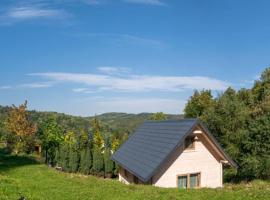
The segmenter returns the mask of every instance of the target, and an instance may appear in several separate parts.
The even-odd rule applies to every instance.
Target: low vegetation
[[[264,200],[270,196],[270,182],[262,181],[254,181],[247,184],[239,184],[235,185],[231,184],[226,185],[224,189],[210,189],[188,190],[166,189],[158,188],[151,186],[130,185],[128,186],[121,183],[116,180],[110,179],[103,179],[92,176],[85,176],[77,174],[64,173],[57,171],[53,168],[50,168],[45,165],[40,163],[30,156],[22,156],[6,154],[1,149],[0,154],[0,200],[17,200],[22,197],[24,197],[28,200],[83,200],[93,199],[97,200],[116,199],[131,199],[129,200],[138,199],[149,199],[147,200],[156,199],[161,200],[165,199],[198,200],[204,200],[213,199],[220,200],[243,199],[249,200],[253,199]]]

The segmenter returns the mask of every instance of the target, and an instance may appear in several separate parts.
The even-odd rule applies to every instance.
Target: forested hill
[[[147,120],[149,120],[150,116],[154,113],[143,113],[137,114],[117,113],[106,113],[104,114],[98,115],[97,118],[108,125],[111,128],[115,130],[117,129],[118,130],[124,131],[126,130],[130,132],[134,131],[134,129],[144,121]],[[175,115],[167,114],[167,119],[179,119],[183,118],[183,115]]]
[[[79,131],[82,129],[89,129],[89,128],[94,117],[96,117],[106,126],[110,129],[119,131],[120,132],[126,132],[130,133],[140,124],[144,121],[149,119],[152,113],[143,113],[137,114],[119,113],[115,112],[111,113],[106,113],[99,115],[88,117],[82,117],[69,115],[61,113],[53,112],[47,112],[29,111],[31,121],[38,122],[44,121],[46,119],[53,116],[56,118],[58,124],[63,128],[67,130]],[[11,107],[4,106],[0,106],[0,127],[4,126],[4,122]],[[168,119],[179,119],[183,117],[182,115],[166,115]]]

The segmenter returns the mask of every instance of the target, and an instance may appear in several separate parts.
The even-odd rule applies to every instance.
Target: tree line
[[[81,131],[65,130],[59,125],[54,117],[48,118],[37,123],[32,122],[29,118],[29,113],[26,111],[27,107],[27,101],[25,103],[17,107],[13,105],[5,122],[5,126],[7,131],[2,138],[6,144],[6,149],[17,154],[22,153],[33,153],[36,146],[41,146],[42,151],[41,155],[45,163],[49,165],[65,171],[74,173],[79,172],[85,174],[92,174],[105,177],[112,177],[117,175],[118,166],[110,158],[113,152],[115,152],[121,143],[127,138],[126,134],[107,133],[107,126],[103,127],[100,121],[95,118],[92,121],[89,129],[82,129]]]
[[[43,161],[48,165],[67,172],[89,174],[106,177],[116,177],[118,170],[118,166],[110,158],[111,156],[124,141],[128,138],[128,133],[123,133],[109,128],[107,124],[104,125],[97,117],[89,119],[89,125],[84,124],[84,126],[77,126],[74,128],[69,128],[66,123],[59,123],[59,119],[54,115],[50,115],[47,117],[33,119],[33,116],[31,112],[27,111],[27,100],[24,103],[18,106],[13,105],[7,112],[6,117],[0,131],[1,141],[6,142],[6,150],[16,154],[25,153],[30,154],[34,152],[36,147],[41,147],[41,156]],[[168,118],[164,113],[160,112],[148,116],[150,120],[164,120]]]
[[[237,91],[230,87],[225,91],[214,98],[210,90],[195,91],[193,95],[190,98],[184,110],[186,119],[196,117],[200,118],[217,139],[226,151],[239,166],[238,170],[229,169],[225,171],[225,178],[228,180],[250,180],[258,178],[263,179],[270,179],[270,68],[267,68],[261,75],[259,79],[255,81],[251,89],[247,89],[243,88]]]

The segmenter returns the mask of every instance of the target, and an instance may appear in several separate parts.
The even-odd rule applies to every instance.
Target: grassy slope
[[[248,186],[244,185],[235,185],[237,186],[228,185],[223,189],[210,189],[190,190],[164,189],[147,186],[124,185],[115,180],[106,180],[100,179],[90,176],[89,177],[58,172],[42,164],[36,162],[28,157],[6,155],[2,152],[0,152],[0,199],[18,199],[20,193],[28,199],[60,200],[63,199],[67,200],[100,199],[160,199],[183,199],[201,200],[212,199],[226,199],[230,200],[235,199],[267,199],[270,195],[270,183],[262,182],[258,181],[253,183]]]

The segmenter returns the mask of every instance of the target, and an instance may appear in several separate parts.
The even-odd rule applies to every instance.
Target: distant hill
[[[88,117],[82,117],[69,115],[61,113],[53,112],[42,112],[31,110],[33,111],[29,111],[31,120],[35,122],[41,122],[46,119],[52,116],[56,117],[57,122],[66,130],[70,130],[79,131],[82,129],[89,129],[91,125],[91,121],[96,117],[105,125],[110,129],[115,131],[122,132],[126,132],[128,133],[133,132],[135,128],[146,120],[148,120],[153,113],[144,113],[136,114],[120,113],[114,112],[110,113],[106,113],[99,115]],[[4,122],[8,114],[10,107],[4,106],[0,106],[0,128],[4,126]],[[174,115],[168,114],[167,117],[169,119],[180,119],[184,116],[180,115]]]
[[[143,113],[137,114],[119,113],[104,113],[106,114],[97,115],[96,117],[104,123],[114,130],[117,130],[131,132],[135,129],[142,123],[146,120],[149,120],[150,116],[154,113]],[[175,115],[167,114],[167,118],[170,119],[180,119],[184,117],[181,115]]]

